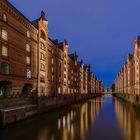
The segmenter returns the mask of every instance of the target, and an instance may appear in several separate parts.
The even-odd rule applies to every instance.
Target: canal
[[[62,109],[52,111],[21,122],[10,126],[3,130],[0,130],[0,140],[140,140],[140,111],[128,104],[124,102],[109,95],[109,96],[106,95],[101,97],[81,103],[74,105],[66,107]]]

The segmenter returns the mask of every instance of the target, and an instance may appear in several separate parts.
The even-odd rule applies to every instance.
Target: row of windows
[[[2,56],[7,57],[8,57],[8,48],[6,46],[2,46]],[[26,62],[29,66],[31,64],[31,60],[29,56],[27,56],[26,58]],[[29,51],[29,50],[28,49],[28,51]]]
[[[1,35],[3,36],[1,36],[2,38],[3,39],[7,41],[8,39],[8,35],[7,31],[2,29]],[[31,51],[31,46],[28,44],[26,44],[26,51],[29,52]]]
[[[8,63],[4,62],[5,63],[1,63],[1,73],[4,74],[8,75],[10,72],[10,67]],[[31,71],[32,70],[28,69],[26,71],[26,76],[27,78],[31,78]]]
[[[41,52],[40,54],[40,56],[41,54],[40,59],[45,61],[46,59],[46,58],[45,54]],[[41,71],[45,71],[45,66],[42,62],[40,65],[40,69]],[[54,59],[52,57],[51,62],[52,66],[54,64]],[[54,68],[52,67],[52,74],[54,72]]]
[[[8,20],[8,18],[6,14],[4,13],[2,16],[2,20],[5,22],[9,21]],[[26,35],[29,39],[31,36],[31,35],[30,31],[27,31]]]

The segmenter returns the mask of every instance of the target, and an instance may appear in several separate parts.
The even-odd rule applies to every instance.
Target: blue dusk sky
[[[123,65],[127,57],[129,52],[133,52],[134,44],[134,40],[136,36],[140,34],[140,0],[8,0],[28,18],[32,21],[40,16],[40,11],[43,10],[46,12],[46,16],[49,22],[49,37],[62,41],[66,38],[70,46],[69,49],[70,53],[77,51],[79,56],[79,60],[82,58],[86,64],[90,64],[92,70],[98,79],[102,80],[106,87],[110,87],[114,81],[116,76],[120,69]]]

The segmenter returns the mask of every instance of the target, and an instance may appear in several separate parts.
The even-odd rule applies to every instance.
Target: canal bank
[[[56,109],[62,107],[67,106],[81,102],[87,100],[98,97],[104,94],[99,94],[95,93],[97,94],[86,94],[64,95],[58,95],[54,97],[44,97],[34,98],[34,102],[32,97],[31,100],[26,98],[11,99],[7,100],[0,105],[0,106],[4,108],[1,108],[0,111],[0,127],[4,127],[10,124],[15,123],[19,121],[27,119],[36,115],[38,115],[42,113]],[[28,102],[24,102],[27,100],[28,100]],[[8,106],[7,103],[9,104]],[[11,102],[9,103],[7,102]]]
[[[139,110],[140,108],[140,95],[132,94],[123,94],[119,93],[115,93],[112,95],[123,100],[138,108]]]
[[[11,125],[0,131],[0,140],[10,140],[8,139],[16,140],[20,139],[21,140],[75,140],[101,140],[105,139],[110,140],[139,140],[140,138],[139,131],[140,133],[140,111],[136,108],[123,101],[118,98],[115,98],[110,95],[109,96],[105,95],[92,99],[69,106],[67,106],[51,111],[32,117],[24,121]]]

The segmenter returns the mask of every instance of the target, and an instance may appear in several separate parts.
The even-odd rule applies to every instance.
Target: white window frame
[[[7,57],[8,57],[8,48],[6,46],[2,46],[2,56]]]
[[[6,30],[2,29],[2,39],[3,39],[7,41],[8,39],[8,34]]]

